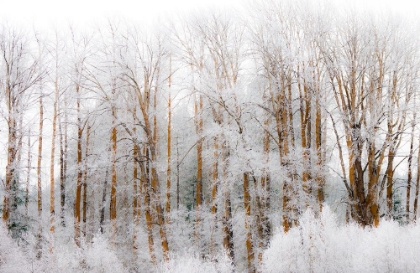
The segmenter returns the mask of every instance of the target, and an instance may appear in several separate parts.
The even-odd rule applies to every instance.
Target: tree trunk
[[[393,178],[394,168],[393,163],[395,155],[393,145],[391,144],[389,148],[388,155],[388,164],[386,172],[387,182],[386,194],[387,206],[390,219],[394,216],[393,213],[394,209],[393,208]]]
[[[171,76],[169,76],[168,89],[168,115],[167,136],[167,161],[166,182],[166,207],[167,221],[169,224],[169,216],[171,209],[171,132],[172,120],[171,99]]]
[[[43,103],[42,99],[43,95],[41,91],[39,102],[39,125],[38,146],[38,157],[37,168],[37,172],[38,184],[37,182],[38,190],[38,216],[41,217],[42,209],[42,189],[41,172],[42,154],[43,134]]]
[[[418,142],[419,144],[417,158],[417,171],[416,180],[415,193],[413,211],[413,221],[416,221],[417,217],[418,207],[419,191],[420,183],[420,138],[419,136]]]
[[[83,180],[82,185],[83,196],[82,197],[82,214],[83,230],[83,235],[86,236],[87,226],[87,191],[88,171],[88,166],[89,148],[90,128],[88,124],[86,131],[85,153],[84,160]]]
[[[113,108],[111,111],[113,112],[112,124],[110,142],[111,140],[111,189],[110,210],[111,232],[111,239],[114,243],[117,226],[116,228],[117,207],[117,175],[116,164],[117,142],[117,133],[115,113],[116,109]]]
[[[151,199],[150,195],[151,191],[150,174],[149,153],[149,150],[146,146],[144,149],[147,160],[146,159],[144,171],[141,177],[145,180],[142,182],[143,186],[142,186],[144,194],[144,211],[147,229],[148,237],[149,252],[150,254],[152,263],[156,266],[157,262],[154,248],[153,229],[153,222],[151,208],[152,208],[151,203]]]
[[[406,218],[407,222],[410,222],[410,203],[411,195],[412,175],[412,162],[414,150],[414,140],[415,122],[416,116],[415,113],[413,118],[412,125],[412,130],[410,138],[410,148],[408,160],[408,167],[407,182],[406,203]]]
[[[106,231],[104,229],[105,219],[105,215],[106,199],[106,195],[108,187],[109,172],[109,168],[107,166],[106,169],[103,186],[102,195],[101,205],[100,212],[100,230],[102,234]]]
[[[245,219],[246,241],[247,256],[248,266],[248,272],[255,272],[254,257],[254,252],[252,239],[251,232],[251,204],[250,189],[249,174],[245,173],[243,173],[243,183],[244,199]]]
[[[139,178],[138,175],[138,164],[137,160],[139,160],[139,148],[136,142],[133,145],[133,158],[132,162],[133,166],[133,195],[132,199],[133,215],[133,219],[135,224],[133,234],[133,247],[135,259],[137,259],[137,251],[138,247],[137,242],[137,234],[140,222],[140,204],[139,200],[140,192],[138,185]],[[136,120],[136,108],[134,105],[133,110],[133,124],[135,124]],[[135,125],[133,125],[133,135],[135,136],[135,139],[137,139],[137,130]],[[140,187],[142,186],[140,182]]]
[[[76,101],[77,107],[77,124],[78,128],[77,133],[77,175],[76,190],[74,208],[74,220],[75,240],[77,245],[80,246],[80,212],[82,185],[82,179],[83,175],[82,166],[82,138],[83,130],[80,109],[80,89],[79,85],[76,85],[77,103]]]
[[[217,135],[214,139],[214,150],[213,157],[214,155],[212,178],[211,202],[211,213],[212,217],[211,222],[210,248],[210,255],[213,256],[215,240],[214,241],[214,236],[217,226],[217,202],[216,197],[217,199],[218,181],[218,168],[219,150],[218,139]]]
[[[60,213],[61,223],[64,228],[65,224],[65,205],[66,193],[65,191],[66,187],[67,165],[67,153],[68,149],[67,134],[67,128],[68,124],[66,107],[64,109],[64,132],[62,122],[60,117],[59,125],[60,153]],[[64,105],[66,106],[66,102],[65,95],[64,98]]]
[[[201,95],[199,95],[199,101],[194,103],[194,109],[196,128],[196,132],[199,138],[197,145],[197,173],[196,184],[195,197],[196,217],[195,236],[195,240],[198,245],[200,241],[201,219],[200,211],[202,204],[202,199],[203,177],[202,172],[203,174],[203,163],[202,150],[203,146],[202,137],[203,123],[202,114],[203,104],[203,100]]]
[[[180,165],[181,163],[179,159],[179,145],[178,138],[177,136],[176,151],[176,158],[177,156],[176,163],[177,163],[176,167],[177,171],[176,186],[176,204],[177,210],[179,210],[180,200]]]
[[[325,149],[324,140],[322,136],[321,112],[321,110],[319,94],[320,90],[317,91],[316,99],[315,128],[315,144],[317,159],[317,167],[318,167],[317,171],[316,178],[315,177],[317,188],[318,188],[317,195],[319,210],[322,211],[323,204],[325,200],[325,194],[324,190],[325,180],[323,175],[324,171],[323,168],[324,162],[323,157],[323,153]]]
[[[225,141],[222,147],[222,156],[223,176],[223,180],[224,190],[223,188],[224,206],[223,219],[222,223],[223,227],[223,244],[226,252],[233,265],[235,262],[235,257],[233,237],[232,216],[231,206],[230,191],[229,185],[227,179],[227,165],[228,163],[226,159],[226,155],[227,151],[226,143]]]
[[[55,95],[53,107],[54,107],[53,111],[52,128],[51,152],[50,165],[50,232],[54,234],[55,226],[55,147],[56,136],[57,118],[57,114],[58,92],[58,83],[56,78],[55,85]]]
[[[28,213],[29,195],[30,178],[31,174],[30,173],[32,168],[31,157],[31,129],[29,129],[27,143],[27,176],[25,188],[25,215],[29,217]]]

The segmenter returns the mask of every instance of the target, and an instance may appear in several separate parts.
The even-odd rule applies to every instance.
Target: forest
[[[0,209],[0,272],[420,272],[420,226],[416,222],[418,216],[420,176],[420,117],[417,113],[420,78],[420,25],[418,20],[391,12],[362,11],[322,1],[291,1],[261,0],[248,2],[244,11],[208,10],[162,19],[151,25],[140,25],[118,17],[105,19],[90,26],[42,29],[26,29],[4,21],[0,23]]]

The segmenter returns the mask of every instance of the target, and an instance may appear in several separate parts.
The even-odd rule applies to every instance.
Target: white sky
[[[37,26],[49,26],[57,24],[60,25],[70,22],[82,24],[90,22],[94,22],[107,16],[120,15],[136,21],[148,20],[149,21],[159,15],[164,16],[167,14],[193,11],[202,8],[210,6],[240,8],[246,0],[136,0],[62,0],[0,0],[0,21],[5,18],[9,21],[16,22],[26,25],[31,25],[33,21]],[[420,14],[420,0],[329,0],[337,3],[341,2],[354,3],[359,6],[377,9],[389,9],[402,12],[407,14],[414,13]]]
[[[54,24],[65,24],[69,22],[79,23],[94,22],[99,19],[102,19],[108,16],[120,15],[129,19],[137,21],[147,20],[148,21],[152,20],[158,16],[164,16],[167,14],[173,14],[192,11],[203,8],[215,6],[220,7],[239,6],[245,1],[237,0],[136,0],[68,0],[0,0],[0,18],[5,18],[9,21],[31,25],[31,21],[40,26],[46,26]]]

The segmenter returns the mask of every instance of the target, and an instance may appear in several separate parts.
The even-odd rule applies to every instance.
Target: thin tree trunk
[[[300,91],[300,117],[301,139],[301,143],[303,163],[302,181],[305,194],[304,206],[309,207],[309,197],[311,193],[311,186],[309,185],[310,175],[310,156],[311,134],[311,97],[305,80],[303,80],[303,89],[300,83],[298,84]]]
[[[213,256],[214,248],[215,241],[214,236],[217,226],[217,202],[216,197],[217,199],[218,183],[218,167],[219,151],[218,138],[217,135],[214,139],[214,152],[213,156],[214,156],[212,177],[212,181],[211,202],[211,213],[212,217],[211,222],[210,248],[210,255]]]
[[[168,106],[168,115],[167,136],[167,162],[166,183],[166,213],[167,215],[166,219],[169,224],[169,216],[171,209],[171,133],[172,119],[171,98],[171,76],[169,76],[168,87],[168,103],[167,108]]]
[[[224,199],[223,226],[223,233],[224,235],[223,240],[223,244],[226,251],[228,255],[233,265],[235,262],[235,257],[233,237],[232,216],[231,207],[230,190],[229,185],[227,179],[227,167],[226,152],[227,154],[226,147],[226,141],[222,148],[222,156],[223,176],[223,180],[224,186],[223,193]]]
[[[148,238],[149,251],[151,258],[152,263],[157,266],[157,261],[154,249],[153,230],[153,224],[151,212],[151,208],[149,190],[145,189],[144,199],[145,207],[144,211],[145,215],[147,228]]]
[[[82,185],[83,194],[82,199],[82,213],[83,231],[83,235],[86,236],[87,224],[87,191],[88,171],[88,165],[89,149],[90,127],[88,124],[86,131],[85,153],[84,160],[83,182]]]
[[[37,180],[38,198],[38,203],[37,201],[38,209],[38,216],[40,220],[41,224],[40,222],[37,238],[37,243],[36,247],[38,251],[37,252],[37,258],[40,258],[42,254],[41,248],[42,222],[42,183],[41,174],[42,157],[43,135],[43,103],[42,99],[43,95],[41,89],[41,92],[39,100],[39,124],[38,147],[38,155],[37,170],[37,174],[38,182]]]
[[[116,109],[112,109],[113,115],[111,134],[110,140],[111,142],[111,189],[110,210],[111,232],[111,239],[114,243],[116,232],[117,202],[117,175],[116,164],[117,142],[117,133],[115,113]]]
[[[3,202],[4,200],[2,215],[4,221],[7,225],[8,223],[12,207],[11,201],[14,199],[14,186],[16,163],[16,156],[17,128],[15,112],[17,105],[18,101],[14,96],[13,91],[10,85],[10,69],[8,65],[6,65],[5,95],[7,100],[7,108],[8,112],[7,123],[8,127],[7,150],[7,159],[5,183],[5,192]],[[2,52],[6,57],[6,49],[2,47]],[[40,106],[42,109],[42,99],[40,102]]]
[[[154,110],[153,121],[153,133],[151,145],[149,147],[151,154],[152,167],[151,168],[151,186],[153,201],[155,204],[155,211],[156,211],[159,228],[159,234],[160,232],[162,250],[165,261],[169,261],[169,247],[167,239],[165,223],[164,210],[162,206],[160,195],[161,192],[160,187],[160,183],[157,172],[156,165],[158,158],[158,153],[157,148],[159,136],[158,138],[157,112],[157,96],[158,90],[159,70],[159,66],[157,69],[157,76],[154,91],[154,95],[153,106]]]
[[[178,138],[177,136],[176,151],[176,155],[177,159],[176,160],[177,164],[176,167],[177,171],[176,188],[176,204],[177,210],[179,210],[180,198],[180,163],[181,163],[179,159],[179,147]]]
[[[134,223],[135,223],[133,235],[133,245],[134,255],[137,260],[137,251],[138,247],[137,242],[137,234],[140,222],[140,209],[138,179],[138,163],[137,161],[139,158],[138,144],[134,142],[133,147],[133,161],[132,159],[133,167],[133,195],[132,199],[133,215]],[[133,124],[135,124],[136,118],[136,108],[134,105],[133,110]],[[137,139],[137,129],[135,125],[133,125],[133,134]]]
[[[156,166],[152,166],[151,171],[152,178],[151,183],[151,188],[153,195],[153,199],[155,203],[155,210],[157,214],[157,218],[159,227],[159,231],[161,239],[161,243],[163,254],[165,261],[169,261],[169,247],[167,239],[165,225],[164,216],[163,214],[164,212],[162,208],[161,201],[158,194],[160,192],[159,187],[159,182],[157,174]],[[152,156],[152,162],[156,162],[156,157]],[[152,154],[153,155],[153,151]]]
[[[83,130],[80,109],[80,88],[77,84],[76,88],[77,98],[77,124],[78,128],[77,135],[77,175],[76,190],[74,208],[74,220],[75,240],[77,245],[80,246],[80,212],[82,185],[82,176],[83,178],[82,163],[83,156],[82,153],[82,136]]]
[[[67,113],[66,102],[66,98],[64,95],[64,133],[63,131],[61,118],[59,123],[60,147],[60,212],[61,222],[62,226],[65,226],[65,203],[66,195],[65,191],[66,187],[67,157],[68,146],[67,141]]]
[[[106,194],[108,186],[108,181],[109,169],[110,168],[106,167],[105,177],[104,179],[102,195],[102,200],[100,212],[100,230],[102,234],[103,234],[105,230],[104,228],[105,220],[105,216],[106,198]]]
[[[145,154],[147,159],[145,163],[145,170],[143,175],[142,176],[144,180],[143,184],[144,200],[144,211],[147,229],[148,237],[149,252],[151,257],[151,260],[154,265],[158,264],[157,263],[154,247],[153,230],[153,225],[151,209],[151,199],[150,194],[151,190],[150,181],[150,172],[149,155],[149,151],[147,147],[145,147]]]
[[[27,143],[27,175],[25,189],[25,215],[28,216],[28,212],[29,196],[30,176],[32,175],[30,173],[32,168],[31,157],[31,129],[29,129]]]
[[[57,114],[58,92],[58,83],[56,78],[55,85],[55,93],[53,114],[52,125],[52,136],[51,147],[50,170],[50,232],[54,234],[55,226],[55,150],[55,146],[57,126]]]
[[[203,144],[202,139],[203,121],[202,116],[203,102],[202,95],[199,95],[198,102],[194,101],[194,111],[196,127],[196,132],[200,140],[198,141],[197,146],[197,172],[196,185],[195,196],[196,216],[195,237],[195,241],[198,245],[201,240],[200,236],[201,224],[201,217],[200,213],[202,204],[203,172],[203,161],[202,152]]]
[[[414,150],[414,139],[415,121],[416,117],[415,113],[413,118],[412,125],[412,130],[410,138],[410,150],[408,160],[408,166],[407,183],[406,202],[406,219],[408,223],[410,220],[410,201],[411,195],[412,175],[412,162]]]
[[[254,252],[252,239],[251,232],[251,224],[250,226],[251,218],[251,204],[250,189],[249,176],[247,173],[243,173],[243,184],[244,198],[245,218],[246,240],[247,257],[248,265],[248,272],[255,272],[254,257]]]
[[[20,166],[22,161],[23,135],[23,127],[22,129],[23,123],[23,116],[21,113],[19,117],[18,130],[18,138],[16,150],[17,154],[16,162],[16,166],[19,170],[19,164]],[[19,202],[18,197],[19,184],[18,186],[19,179],[16,179],[15,183],[13,188],[15,189],[14,193],[14,197],[13,204],[16,209]]]
[[[259,194],[257,190],[257,204],[258,208],[257,217],[259,240],[259,247],[258,259],[261,264],[262,262],[262,258],[263,250],[267,248],[271,234],[271,225],[269,220],[268,215],[270,208],[270,176],[266,167],[260,180],[261,186],[261,190]],[[264,152],[265,162],[268,166],[269,162],[270,136],[269,131],[269,118],[268,115],[264,122],[265,130],[263,142],[264,148],[263,146]],[[258,206],[259,201],[261,204]]]
[[[39,125],[38,146],[38,155],[37,170],[37,174],[38,182],[37,180],[38,196],[38,216],[41,217],[42,209],[42,191],[41,170],[42,156],[42,152],[43,136],[42,138],[43,132],[43,103],[42,99],[43,95],[41,92],[39,100]]]
[[[392,220],[393,214],[393,176],[394,170],[393,163],[395,154],[394,153],[394,149],[392,143],[389,148],[388,155],[388,164],[386,172],[387,182],[387,186],[386,195],[387,205],[389,216]]]
[[[324,188],[325,180],[323,176],[323,148],[324,150],[323,142],[324,140],[322,136],[321,112],[319,93],[321,91],[317,90],[316,100],[315,127],[315,144],[317,159],[317,164],[318,168],[316,178],[316,184],[318,189],[317,194],[318,203],[320,212],[322,211],[324,200],[325,202],[325,195]]]
[[[420,180],[420,138],[419,136],[418,142],[419,144],[417,158],[417,172],[416,179],[415,194],[413,212],[413,221],[416,221],[417,219],[418,205],[419,194]]]
[[[279,107],[278,112],[276,116],[277,133],[279,141],[280,163],[284,170],[287,174],[285,179],[283,182],[283,202],[282,206],[283,210],[283,228],[286,233],[292,227],[293,221],[292,215],[293,208],[291,205],[293,190],[293,184],[292,186],[293,177],[292,170],[290,170],[290,166],[289,161],[287,158],[289,154],[289,127],[288,123],[289,119],[288,109],[286,99],[284,86],[280,92],[278,96],[278,100],[281,104]]]

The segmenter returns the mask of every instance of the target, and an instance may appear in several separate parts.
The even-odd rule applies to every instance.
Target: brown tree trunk
[[[171,98],[171,76],[169,77],[168,88],[168,106],[167,104],[168,110],[168,115],[167,136],[167,163],[166,182],[166,206],[167,222],[169,222],[169,214],[171,210],[171,133],[172,119]]]
[[[223,143],[222,150],[222,158],[221,163],[223,167],[223,181],[224,189],[223,187],[224,207],[223,218],[222,222],[223,228],[223,245],[228,256],[233,264],[235,263],[235,257],[233,237],[232,216],[231,206],[230,191],[229,185],[227,181],[227,165],[228,163],[226,159],[226,155],[227,151],[226,142]]]
[[[407,182],[406,203],[406,219],[408,223],[410,220],[410,203],[411,195],[412,175],[412,162],[414,150],[414,141],[415,121],[416,117],[415,113],[413,118],[412,125],[412,130],[410,138],[410,148],[408,160],[408,167]]]
[[[79,85],[76,85],[77,103],[76,101],[77,107],[77,124],[78,128],[77,133],[77,175],[76,190],[74,208],[74,220],[75,240],[77,245],[80,246],[80,212],[82,185],[82,179],[83,175],[82,166],[82,136],[83,130],[80,109],[80,89]]]
[[[117,142],[117,133],[115,113],[116,109],[114,107],[111,111],[113,112],[113,116],[110,140],[111,144],[111,188],[110,211],[111,233],[112,241],[116,240],[115,239],[116,232],[117,204],[117,175],[116,164]]]
[[[243,183],[244,199],[245,219],[246,241],[247,256],[248,266],[248,272],[255,272],[254,257],[254,252],[252,239],[251,232],[251,204],[250,189],[249,174],[245,173],[243,173]]]
[[[62,122],[60,118],[59,124],[60,146],[60,214],[61,222],[62,226],[65,226],[65,203],[66,195],[65,191],[66,187],[67,165],[67,153],[68,149],[67,134],[67,110],[65,106],[63,111],[64,117],[64,131]],[[66,100],[64,96],[64,104],[66,107]]]
[[[219,150],[218,139],[217,135],[214,139],[214,151],[213,156],[214,156],[212,176],[211,202],[211,213],[212,217],[211,222],[210,248],[210,255],[213,256],[214,252],[214,245],[215,243],[214,236],[217,226],[217,214],[216,216],[217,210],[217,204],[216,197],[217,199],[218,181],[218,168]]]
[[[318,168],[315,180],[316,180],[316,184],[318,189],[317,193],[317,197],[319,206],[319,210],[322,211],[323,204],[325,200],[325,194],[324,190],[325,180],[323,176],[323,171],[324,173],[323,167],[324,163],[323,156],[323,152],[325,149],[325,145],[323,145],[324,141],[322,137],[321,111],[319,93],[319,89],[316,98],[315,129],[315,144],[317,159],[317,164]]]
[[[301,139],[302,157],[303,163],[303,167],[302,178],[303,188],[305,195],[304,206],[307,207],[309,206],[309,199],[311,192],[311,185],[309,185],[310,175],[310,161],[311,131],[311,95],[306,84],[306,80],[303,80],[302,88],[300,83],[298,83],[300,94],[300,119]]]
[[[149,157],[150,155],[149,150],[146,146],[144,149],[145,151],[144,153],[147,159],[145,163],[145,167],[142,176],[143,181],[142,186],[144,194],[144,213],[146,222],[148,237],[149,252],[150,254],[152,263],[155,265],[157,264],[157,261],[154,248],[153,230],[152,207],[151,202],[151,198],[150,194],[152,190],[151,191],[150,170]]]
[[[389,148],[388,155],[388,163],[386,172],[387,182],[386,195],[387,205],[389,216],[392,220],[393,214],[393,178],[394,168],[393,164],[394,158],[395,157],[393,145],[391,144]]]
[[[42,155],[43,135],[43,103],[42,99],[43,95],[41,92],[39,100],[39,125],[38,146],[38,153],[37,172],[37,176],[38,180],[37,184],[38,192],[38,203],[37,201],[38,207],[38,216],[41,217],[42,209],[42,190],[41,171]]]
[[[195,240],[198,245],[200,241],[201,219],[200,211],[202,205],[203,171],[203,160],[202,153],[203,143],[202,139],[203,121],[202,116],[203,102],[202,95],[199,95],[199,101],[194,103],[194,109],[196,128],[196,132],[199,138],[197,145],[197,173],[195,195],[196,218],[195,235]]]
[[[140,192],[138,184],[139,179],[138,174],[138,164],[137,160],[139,160],[139,147],[136,141],[133,145],[133,158],[132,162],[133,166],[133,195],[132,200],[133,214],[133,218],[135,225],[133,235],[133,247],[135,259],[137,258],[137,251],[138,247],[137,242],[137,235],[140,222],[140,202],[139,198],[140,196],[139,192]],[[134,105],[133,110],[133,124],[135,124],[136,120],[136,108]],[[137,130],[135,125],[133,125],[133,135],[137,138]],[[140,187],[142,186],[140,182]]]
[[[17,140],[16,131],[16,122],[13,116],[13,112],[9,108],[8,126],[8,140],[6,174],[5,192],[4,199],[3,216],[3,220],[7,223],[9,219],[12,207],[11,201],[13,203],[14,195],[14,188],[15,180],[14,182],[15,169],[16,159],[15,161]],[[40,208],[40,198],[41,194],[39,192],[38,197],[38,203],[39,203],[38,207]],[[38,164],[38,175],[40,178],[40,167]],[[38,186],[38,190],[40,190],[40,186]],[[39,216],[40,214],[40,209],[39,210]]]
[[[177,136],[176,151],[176,169],[177,174],[176,183],[176,204],[177,210],[179,210],[180,198],[180,165],[181,163],[179,157],[179,145],[178,138]]]
[[[283,201],[282,205],[283,211],[283,228],[286,233],[292,226],[295,219],[291,216],[294,209],[291,205],[293,190],[293,176],[292,172],[291,167],[287,158],[289,155],[289,127],[288,123],[289,117],[288,108],[285,95],[286,91],[284,87],[281,87],[280,94],[275,95],[280,103],[277,110],[276,119],[276,126],[279,143],[280,163],[284,169],[282,170],[286,173],[286,177],[283,183]]]
[[[27,175],[25,189],[25,215],[28,216],[28,212],[29,196],[30,176],[32,175],[30,173],[32,168],[31,157],[31,129],[29,129],[27,143]]]
[[[51,147],[50,170],[50,232],[54,234],[55,226],[55,147],[56,136],[57,118],[57,114],[58,92],[58,83],[56,78],[55,85],[55,93],[53,114],[52,125],[52,136]]]
[[[420,145],[417,150],[418,150],[417,159],[417,171],[416,180],[415,193],[413,211],[413,221],[416,221],[417,219],[418,205],[419,194],[420,180]],[[419,146],[420,144],[420,136],[418,140]]]
[[[270,175],[267,169],[264,168],[263,175],[260,180],[261,186],[261,190],[259,194],[257,194],[257,204],[258,208],[257,217],[259,240],[259,247],[258,259],[261,264],[262,262],[262,258],[263,250],[267,248],[270,239],[271,233],[271,226],[268,215],[271,206],[270,195]],[[270,163],[269,162],[270,140],[269,127],[270,122],[268,116],[264,122],[265,128],[263,143],[264,155],[266,164]]]
[[[82,231],[84,236],[86,236],[87,226],[87,191],[88,171],[88,166],[89,148],[90,128],[89,124],[86,129],[86,137],[85,148],[84,165],[83,176],[82,189],[83,193],[82,200],[82,216],[83,228],[82,226],[83,231]]]
[[[102,234],[106,231],[104,229],[105,219],[105,215],[106,199],[106,195],[108,187],[109,172],[109,168],[107,166],[106,169],[103,186],[102,192],[102,196],[100,212],[100,230]]]

